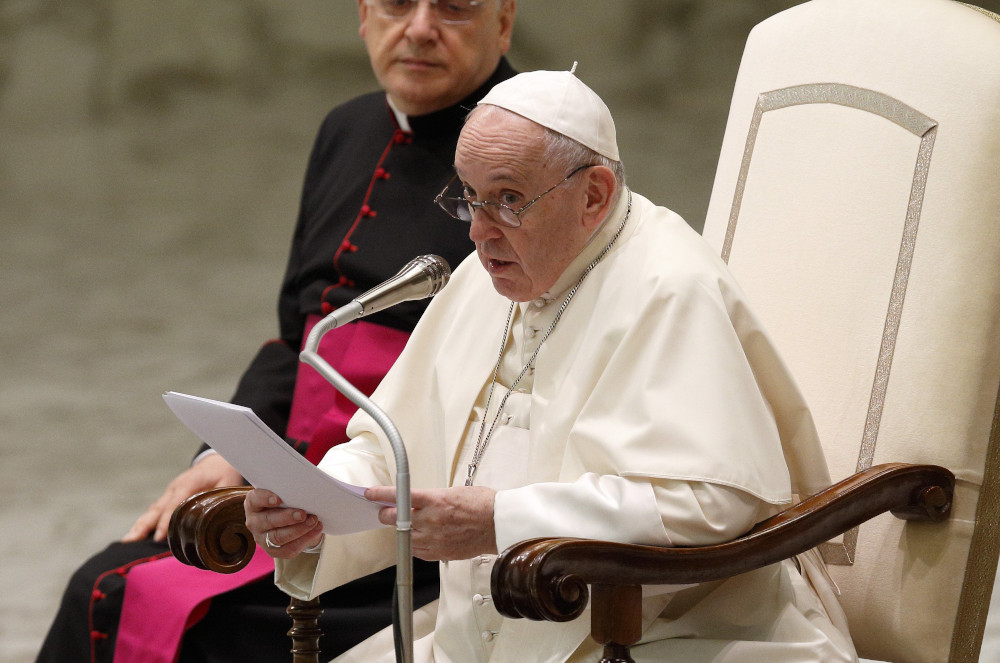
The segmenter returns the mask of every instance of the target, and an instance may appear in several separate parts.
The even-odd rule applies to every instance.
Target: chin
[[[493,286],[497,293],[506,298],[516,302],[527,301],[517,287],[509,281],[492,277]]]

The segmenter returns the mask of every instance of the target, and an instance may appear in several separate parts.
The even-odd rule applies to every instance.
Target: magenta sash
[[[175,663],[179,654],[180,642],[185,630],[199,621],[207,612],[211,598],[273,573],[274,565],[272,558],[258,547],[249,565],[235,574],[222,574],[187,566],[171,556],[135,566],[127,574],[125,594],[115,649],[114,663]]]
[[[333,330],[323,336],[318,349],[320,356],[353,385],[366,395],[370,395],[402,351],[409,336],[408,332],[373,324],[362,320]],[[316,464],[331,447],[347,440],[346,425],[358,408],[331,385],[314,368],[300,363],[287,435],[290,439],[310,441],[305,457]],[[318,316],[311,316],[307,319],[306,334],[319,321]]]
[[[235,574],[220,574],[184,565],[171,556],[132,567],[128,573],[113,663],[174,663],[178,658],[182,634],[206,615],[211,598],[273,574],[273,560],[259,547],[248,566]],[[409,336],[407,332],[359,321],[333,330],[324,336],[318,349],[320,356],[363,393],[370,395],[402,350]],[[357,408],[312,368],[301,363],[298,372],[287,435],[292,439],[309,441],[306,457],[314,463],[318,462],[329,448],[346,440],[346,424]],[[319,316],[310,316],[307,321],[306,335],[319,320]]]

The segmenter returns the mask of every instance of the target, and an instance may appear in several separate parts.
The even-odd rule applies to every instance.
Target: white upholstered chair
[[[813,410],[837,487],[762,525],[738,541],[702,549],[660,549],[568,540],[531,541],[503,552],[493,572],[494,602],[508,616],[572,620],[592,597],[594,638],[605,645],[606,660],[625,661],[638,632],[627,616],[637,614],[639,584],[678,584],[733,575],[819,545],[836,580],[860,656],[895,663],[972,663],[977,660],[997,562],[1000,504],[1000,18],[952,0],[812,0],[768,19],[751,32],[739,72],[704,233],[734,271],[795,374]],[[185,524],[187,509],[207,523],[215,496],[179,508],[171,539],[175,554],[201,566],[221,548],[210,539],[237,540],[228,529],[213,537]],[[227,501],[232,527],[241,525],[240,493]],[[243,537],[232,556],[238,558],[252,548]]]
[[[877,463],[901,460],[947,466],[957,477],[952,517],[943,527],[909,524],[885,515],[821,547],[838,585],[860,655],[886,661],[976,661],[997,560],[998,475],[1000,467],[996,417],[1000,379],[1000,18],[951,0],[815,0],[770,18],[751,33],[738,76],[704,235],[718,247],[770,329],[812,407],[835,479]]]
[[[951,516],[942,522],[910,522],[884,513],[819,546],[836,582],[861,657],[897,663],[975,662],[978,656],[997,561],[1000,461],[1000,17],[952,0],[811,0],[763,21],[749,35],[735,88],[704,233],[728,263],[776,342],[811,405],[835,481],[888,461],[947,467],[956,477]],[[510,614],[559,620],[572,609],[540,607],[576,600],[573,575],[592,586],[595,640],[614,643],[597,603],[632,583],[684,582],[687,559],[665,550],[659,571],[637,580],[635,573],[617,580],[602,564],[609,555],[621,557],[623,566],[656,567],[656,560],[622,550],[548,541],[503,554],[494,577],[494,599]],[[618,650],[606,650],[606,660],[626,660]]]

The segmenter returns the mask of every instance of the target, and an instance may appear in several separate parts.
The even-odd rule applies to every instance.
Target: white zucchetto
[[[609,110],[601,98],[575,76],[576,62],[571,71],[537,71],[522,73],[496,85],[479,103],[497,106],[522,116],[536,123],[575,140],[602,155],[615,161],[620,161],[614,122]]]

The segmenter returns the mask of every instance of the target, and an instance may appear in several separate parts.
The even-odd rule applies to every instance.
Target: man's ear
[[[360,19],[359,28],[359,33],[362,38],[365,38],[366,26],[366,21],[368,14],[368,6],[366,0],[358,0],[359,15]]]
[[[592,166],[586,170],[587,181],[585,190],[586,200],[583,221],[586,227],[592,230],[597,228],[610,212],[612,203],[617,187],[614,172],[606,166]]]
[[[505,54],[510,50],[513,28],[516,15],[516,0],[505,0],[500,9],[499,22],[500,20],[500,42],[501,54]]]

